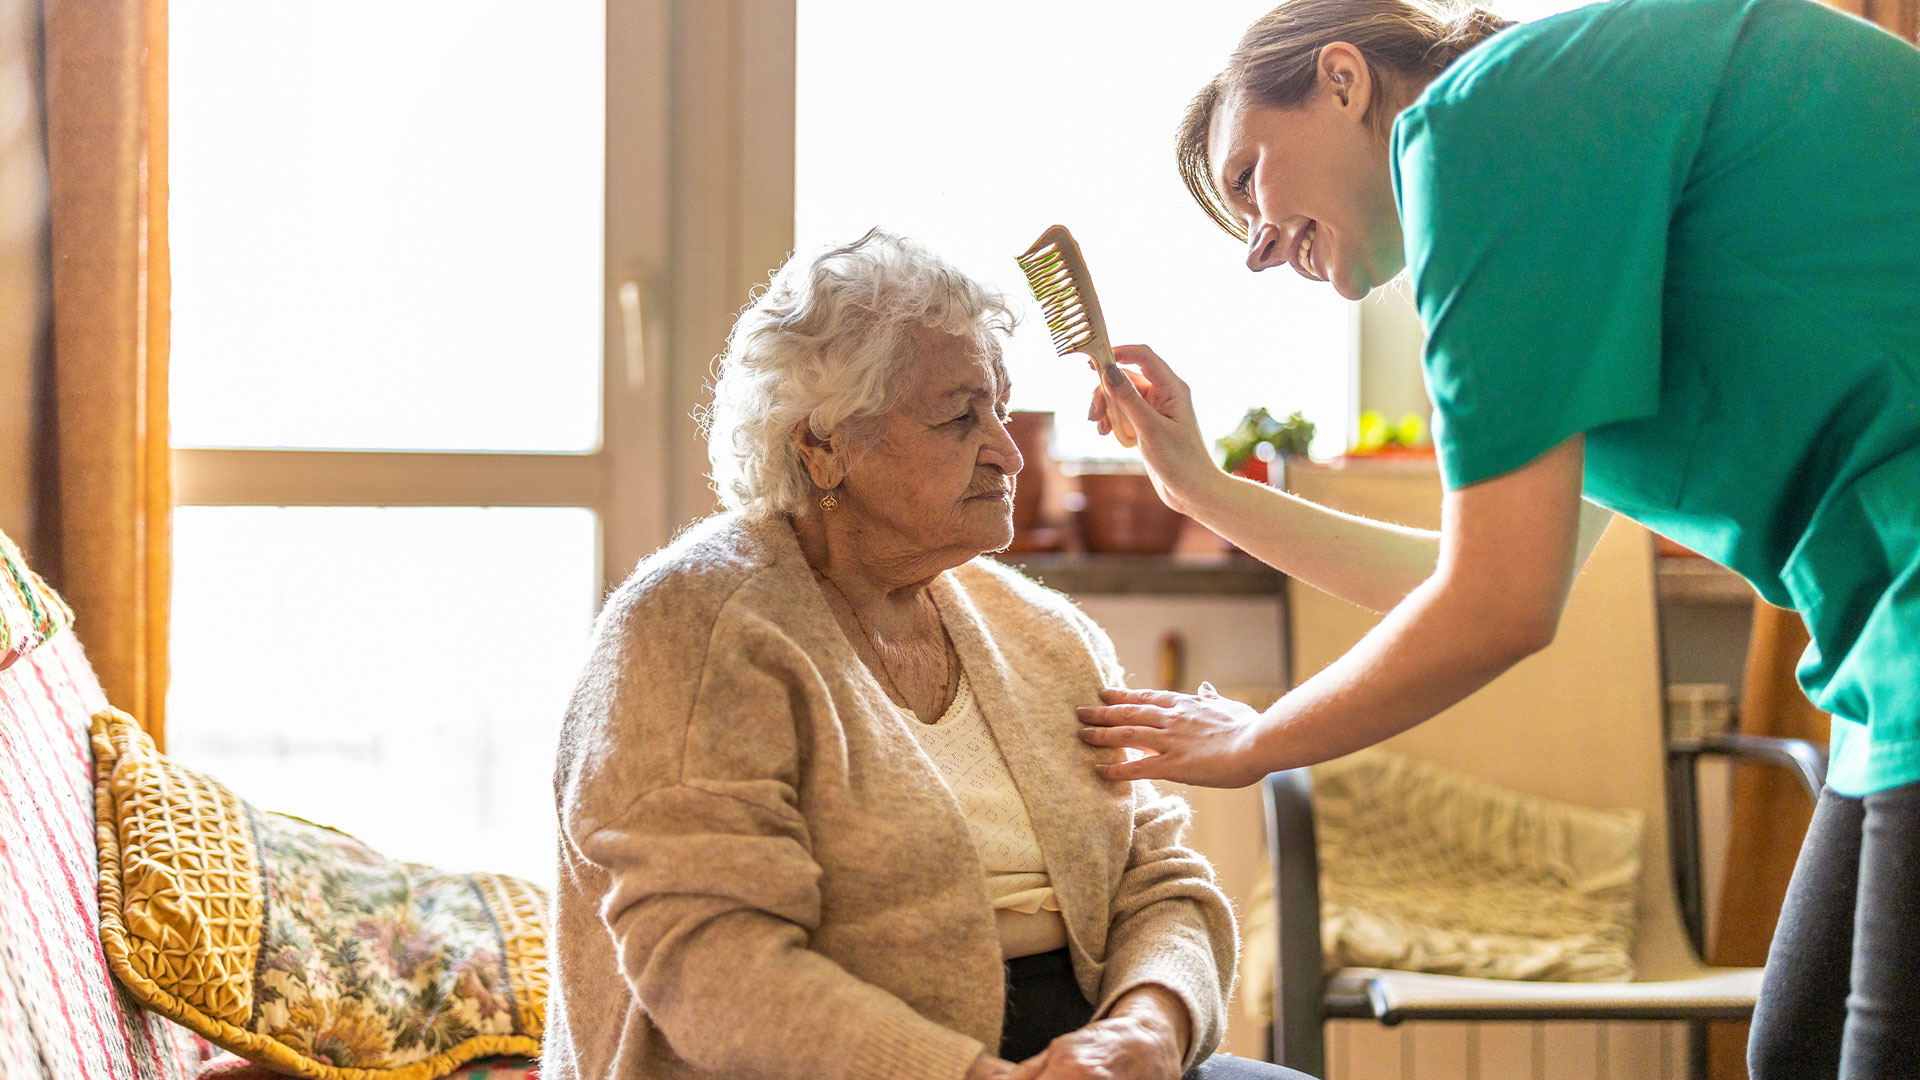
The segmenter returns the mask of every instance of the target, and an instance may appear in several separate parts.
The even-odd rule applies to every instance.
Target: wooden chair
[[[1635,981],[1628,983],[1515,982],[1374,969],[1323,970],[1318,869],[1308,769],[1274,773],[1264,783],[1278,914],[1278,949],[1270,1059],[1319,1076],[1325,1070],[1324,1021],[1334,1018],[1368,1018],[1390,1025],[1413,1020],[1641,1020],[1689,1023],[1689,1070],[1704,1077],[1705,1024],[1749,1017],[1760,985],[1760,968],[1713,968],[1702,962],[1703,922],[1692,766],[1702,755],[1728,755],[1792,763],[1817,793],[1823,765],[1818,751],[1805,744],[1735,736],[1694,742],[1670,751],[1666,741],[1652,543],[1647,531],[1621,518],[1607,531],[1573,590],[1555,643],[1463,703],[1386,744],[1390,749],[1527,793],[1592,807],[1640,809],[1647,823],[1636,908]],[[1292,469],[1288,486],[1309,498],[1360,514],[1433,527],[1440,491],[1431,468]],[[1303,586],[1288,596],[1295,679],[1318,671],[1366,632],[1378,617]],[[1675,841],[1674,825],[1689,838]]]

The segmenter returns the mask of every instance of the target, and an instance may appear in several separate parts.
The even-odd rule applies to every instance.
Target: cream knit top
[[[987,883],[988,895],[995,909],[1031,915],[1043,910],[1060,911],[1030,816],[1003,755],[979,709],[973,690],[963,672],[952,703],[935,723],[915,722],[913,731],[953,793],[972,836]]]
[[[559,739],[555,784],[560,824],[542,1077],[553,1080],[962,1080],[982,1050],[998,1049],[1006,996],[1000,936],[970,829],[913,730],[865,667],[828,607],[786,518],[718,515],[692,527],[643,563],[606,601]],[[1082,743],[1074,711],[1123,679],[1110,640],[1068,600],[985,558],[938,575],[928,588],[986,723],[1022,796],[1062,912],[1075,979],[1100,1017],[1129,989],[1151,983],[1175,992],[1194,1020],[1188,1070],[1218,1045],[1238,947],[1233,917],[1206,861],[1182,843],[1190,812],[1150,784],[1101,781],[1092,767],[1119,754]]]

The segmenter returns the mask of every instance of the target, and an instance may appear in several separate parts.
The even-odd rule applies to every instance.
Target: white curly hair
[[[876,228],[852,243],[789,258],[737,320],[718,363],[712,403],[700,417],[707,434],[712,484],[724,506],[753,516],[810,511],[817,493],[793,439],[803,420],[818,439],[841,435],[841,447],[875,434],[878,420],[898,403],[916,338],[928,331],[971,338],[1005,384],[999,336],[1012,332],[1016,317],[1004,297],[907,239]]]

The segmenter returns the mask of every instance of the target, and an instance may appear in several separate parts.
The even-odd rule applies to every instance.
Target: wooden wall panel
[[[1478,1042],[1478,1080],[1539,1080],[1540,1073],[1537,1069],[1536,1055],[1540,1024],[1481,1024],[1477,1026]]]
[[[1335,1021],[1327,1024],[1327,1080],[1684,1080],[1687,1036],[1683,1025],[1656,1023],[1408,1023],[1392,1028],[1366,1021]]]

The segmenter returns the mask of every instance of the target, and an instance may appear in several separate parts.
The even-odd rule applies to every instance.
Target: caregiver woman
[[[1612,0],[1522,26],[1406,0],[1290,0],[1250,28],[1223,72],[1194,99],[1177,141],[1180,167],[1194,196],[1221,227],[1248,242],[1250,270],[1287,266],[1356,300],[1406,269],[1428,338],[1424,359],[1445,496],[1438,534],[1359,520],[1223,474],[1212,464],[1184,383],[1147,347],[1118,350],[1136,376],[1108,387],[1133,423],[1164,500],[1289,574],[1387,615],[1353,650],[1262,713],[1226,698],[1115,691],[1084,715],[1086,741],[1151,753],[1103,774],[1237,787],[1271,771],[1328,760],[1401,732],[1455,703],[1552,639],[1572,579],[1613,510],[1736,569],[1770,602],[1799,610],[1813,635],[1799,675],[1812,700],[1835,715],[1831,767],[1772,948],[1749,1053],[1755,1078],[1914,1075],[1920,1058],[1920,546],[1920,50],[1809,0]]]

